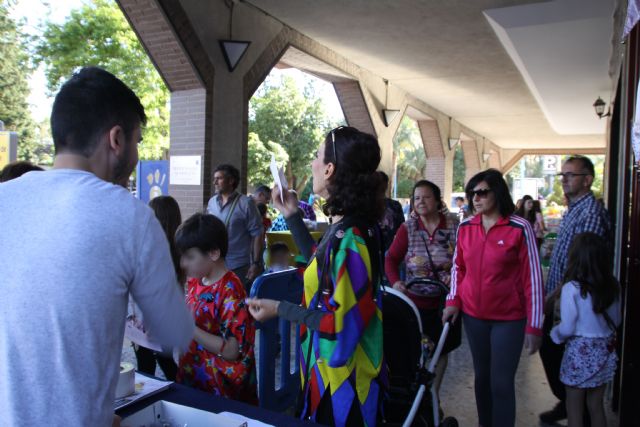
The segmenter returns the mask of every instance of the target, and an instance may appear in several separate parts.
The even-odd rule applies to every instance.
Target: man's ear
[[[208,254],[209,258],[213,261],[217,261],[221,258],[220,257],[221,254],[219,249],[215,249],[208,252]]]
[[[124,130],[120,125],[115,125],[109,130],[108,134],[109,146],[110,150],[114,151],[117,156],[120,156],[124,150],[126,145],[126,138]]]
[[[594,180],[594,176],[590,175],[586,175],[588,176],[585,176],[585,185],[588,189],[589,188],[592,186]]]

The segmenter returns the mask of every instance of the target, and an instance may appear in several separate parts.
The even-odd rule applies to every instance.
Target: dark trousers
[[[484,427],[513,427],[515,423],[516,410],[515,387],[515,376],[524,342],[526,319],[511,321],[492,321],[478,319],[463,313],[463,322],[472,355],[475,375],[475,393],[479,422]]]
[[[157,362],[164,374],[167,380],[175,381],[178,367],[171,357],[163,355],[145,347],[134,345],[134,350],[137,361],[138,371],[150,375],[155,375],[156,367],[156,362]]]
[[[560,369],[564,351],[564,344],[559,345],[553,342],[550,337],[550,332],[553,326],[554,315],[553,310],[553,304],[546,304],[550,307],[545,307],[545,316],[543,324],[543,338],[541,347],[539,352],[548,382],[553,393],[558,399],[564,403],[566,399],[565,385],[560,380]]]

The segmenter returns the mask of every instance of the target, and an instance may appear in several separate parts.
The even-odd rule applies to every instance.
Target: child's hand
[[[252,316],[253,316],[255,320],[263,322],[269,320],[278,316],[278,307],[280,302],[273,300],[269,299],[265,299],[247,298],[246,303]]]
[[[531,334],[526,334],[525,337],[525,347],[528,351],[528,354],[531,355],[535,353],[540,349],[542,342],[542,337],[537,335]]]

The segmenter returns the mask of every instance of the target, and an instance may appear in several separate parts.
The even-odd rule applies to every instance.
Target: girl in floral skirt
[[[594,233],[582,233],[575,236],[569,251],[568,263],[560,298],[560,322],[551,331],[551,339],[557,343],[566,343],[564,355],[561,366],[560,379],[565,384],[567,396],[566,401],[569,427],[584,425],[583,418],[585,402],[589,413],[592,427],[606,426],[603,399],[606,384],[613,379],[617,365],[618,358],[616,352],[616,329],[621,321],[620,292],[619,285],[612,273],[612,261],[606,241]]]

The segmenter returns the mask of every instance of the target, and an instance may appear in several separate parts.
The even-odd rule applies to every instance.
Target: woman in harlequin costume
[[[324,209],[333,222],[319,244],[315,245],[300,216],[296,196],[289,192],[284,193],[282,202],[277,187],[273,193],[273,203],[284,215],[298,247],[310,262],[304,274],[304,291],[301,305],[265,299],[248,299],[249,310],[257,320],[262,321],[278,316],[301,324],[301,356],[302,398],[299,407],[301,418],[309,418],[318,423],[340,426],[375,426],[379,416],[380,404],[384,390],[381,296],[380,284],[382,259],[377,221],[384,207],[380,190],[381,180],[376,171],[382,155],[376,138],[351,127],[340,127],[331,131],[320,145],[312,164],[313,192],[327,199]]]

